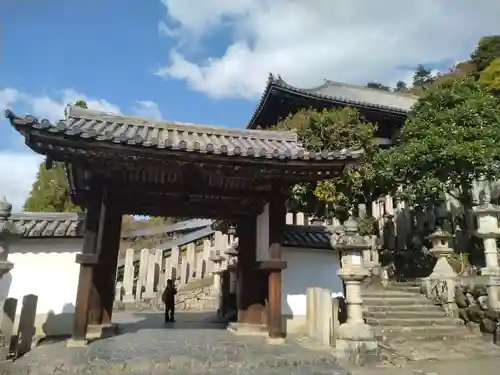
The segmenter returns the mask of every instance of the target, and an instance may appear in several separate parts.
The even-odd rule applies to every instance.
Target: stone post
[[[123,300],[125,302],[132,302],[134,299],[133,291],[135,267],[134,269],[134,249],[130,248],[126,250],[124,267],[123,284],[124,293]]]
[[[188,266],[188,269],[187,282],[191,281],[192,278],[196,271],[196,249],[195,244],[196,243],[192,242],[188,244],[187,243],[186,257]],[[196,278],[198,278],[197,275]]]
[[[491,203],[489,192],[487,189],[484,193],[483,203],[473,209],[478,221],[478,228],[476,235],[483,239],[486,267],[481,269],[481,274],[485,276],[490,276],[490,279],[496,279],[500,274],[499,254],[496,244],[496,238],[500,237],[500,229],[498,226],[498,216],[500,213],[500,207]],[[500,287],[497,282],[490,282],[487,287],[488,295],[488,305],[492,310],[500,311],[500,300],[499,302]]]
[[[170,277],[174,282],[179,279],[180,275],[179,268],[179,260],[180,254],[179,247],[176,246],[171,249],[170,260]]]
[[[212,246],[211,245],[211,241],[209,240],[204,240],[203,244],[203,248],[200,259],[198,264],[199,268],[199,272],[200,278],[204,278],[205,277],[211,273],[211,264],[210,259]]]
[[[187,260],[186,254],[185,252],[180,254],[180,263],[181,261],[180,268],[180,275],[179,286],[182,286],[186,284],[188,279],[189,267]]]
[[[342,252],[342,268],[338,271],[338,275],[342,278],[345,284],[346,293],[347,315],[347,321],[339,327],[339,332],[336,347],[340,354],[358,353],[362,350],[375,350],[377,346],[371,327],[366,324],[363,319],[361,291],[361,282],[371,273],[363,266],[362,255],[362,251],[371,245],[363,236],[359,235],[357,222],[351,218],[344,223],[344,234],[337,239],[331,237],[332,246]]]
[[[142,298],[151,299],[156,297],[155,289],[156,267],[156,262],[154,250],[150,250],[148,256],[147,268],[146,279],[146,290]]]
[[[447,315],[452,316],[455,314],[455,281],[454,279],[457,275],[448,262],[448,258],[454,251],[451,247],[450,242],[453,237],[451,234],[439,228],[427,238],[432,242],[432,249],[429,251],[438,259],[431,274],[424,280],[426,295],[428,298],[433,299],[443,306]],[[437,287],[440,285],[444,287]]]
[[[155,254],[154,258],[155,262],[155,283],[154,288],[155,292],[162,291],[164,287],[163,283],[164,279],[164,277],[162,277],[163,273],[163,269],[164,263],[163,261],[164,257],[164,251],[161,249],[155,249]]]
[[[140,256],[139,273],[138,278],[136,284],[136,300],[140,300],[142,296],[143,286],[145,289],[148,270],[149,253],[149,249],[146,249],[146,248],[141,250]]]

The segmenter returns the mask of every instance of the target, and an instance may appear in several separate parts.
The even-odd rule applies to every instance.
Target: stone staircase
[[[471,332],[455,318],[446,316],[444,310],[420,294],[420,287],[412,282],[399,282],[391,284],[388,288],[365,286],[362,290],[364,305],[364,314],[366,321],[373,329],[375,334],[381,342],[390,339],[419,340],[468,339],[478,336]]]

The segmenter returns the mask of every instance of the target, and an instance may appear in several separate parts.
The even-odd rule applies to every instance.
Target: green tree
[[[482,72],[492,61],[500,56],[500,35],[492,35],[481,38],[475,50],[471,55],[471,59],[477,68],[478,72]]]
[[[386,91],[390,91],[390,87],[388,86],[386,86],[380,83],[374,82],[370,82],[365,86],[368,88],[376,89]]]
[[[500,58],[495,58],[481,73],[479,79],[479,83],[483,84],[496,93],[500,93]]]
[[[405,82],[400,80],[396,84],[396,86],[394,90],[396,92],[403,92],[407,90],[407,84]]]
[[[378,141],[374,134],[376,128],[373,124],[364,122],[357,110],[350,108],[341,109],[326,109],[322,111],[302,110],[295,114],[288,117],[273,128],[277,130],[295,130],[304,147],[309,150],[319,152],[326,150],[358,150],[362,149],[366,152],[361,162],[349,168],[343,175],[331,180],[323,181],[316,184],[304,184],[296,185],[293,190],[293,195],[300,208],[310,213],[320,214],[317,208],[327,205],[334,209],[335,215],[342,220],[344,214],[358,203],[366,203],[380,196],[388,188],[388,182],[378,173],[379,163],[385,163],[384,154],[379,147]],[[367,209],[371,209],[371,205],[368,205]]]
[[[433,82],[433,78],[431,74],[431,70],[427,68],[424,65],[420,64],[417,67],[413,77],[413,86],[423,88],[427,85]]]
[[[39,212],[77,212],[82,211],[80,207],[75,205],[71,202],[68,182],[65,173],[65,168],[63,163],[53,163],[52,169],[47,169],[45,163],[41,163],[37,177],[33,185],[29,196],[24,205],[24,211]],[[87,108],[87,103],[83,100],[77,100],[72,105]]]
[[[80,212],[81,208],[73,204],[70,199],[68,183],[65,174],[65,169],[63,163],[54,163],[51,169],[46,168],[45,163],[41,163],[39,169],[36,180],[33,185],[29,196],[24,205],[24,211],[35,212]]]
[[[388,163],[381,173],[390,175],[403,186],[403,198],[414,205],[425,206],[440,203],[443,193],[447,193],[457,199],[467,211],[471,206],[471,184],[473,180],[482,177],[493,178],[499,176],[500,138],[500,101],[490,91],[470,77],[460,77],[453,79],[448,79],[438,86],[427,90],[417,102],[403,128],[396,145],[389,150]]]
[[[87,105],[87,103],[83,100],[78,100],[72,105],[84,108],[88,108]]]

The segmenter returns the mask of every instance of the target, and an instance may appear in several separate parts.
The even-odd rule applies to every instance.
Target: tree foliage
[[[424,65],[420,64],[417,67],[413,77],[413,86],[422,88],[431,83],[433,80],[431,73],[431,70],[427,68]]]
[[[24,211],[37,212],[76,212],[81,211],[81,208],[73,204],[70,199],[68,183],[65,174],[65,169],[63,163],[54,163],[52,169],[47,169],[45,163],[41,163],[39,169],[36,180],[33,185],[30,194],[25,203],[24,207]]]
[[[374,82],[370,82],[365,86],[368,88],[376,89],[385,91],[389,91],[392,89],[388,86],[384,85],[380,83]]]
[[[293,190],[294,197],[301,208],[308,212],[318,214],[318,201],[335,208],[336,213],[344,212],[360,202],[365,202],[380,195],[387,187],[387,181],[383,180],[378,173],[379,163],[386,163],[374,133],[376,127],[372,124],[364,121],[357,110],[350,108],[326,109],[322,111],[302,110],[295,114],[288,117],[273,128],[277,130],[295,130],[305,149],[318,152],[326,150],[358,150],[363,149],[365,153],[364,157],[359,164],[351,166],[342,176],[315,184],[304,184],[296,185]]]
[[[451,80],[447,80],[437,87],[426,91],[416,104],[404,126],[397,144],[388,151],[390,164],[380,173],[391,174],[404,188],[403,198],[411,203],[422,205],[433,204],[439,201],[444,191],[457,198],[463,205],[470,205],[470,191],[472,180],[481,177],[497,177],[499,171],[500,113],[500,102],[492,93],[470,77],[460,77]]]
[[[481,38],[475,50],[471,55],[471,60],[475,65],[478,71],[481,72],[492,63],[493,60],[500,57],[500,35],[492,35]]]
[[[500,58],[495,58],[481,73],[479,79],[479,83],[480,83],[486,86],[491,90],[497,94],[500,93]]]
[[[396,92],[403,92],[407,90],[408,89],[407,85],[403,80],[402,82],[401,80],[396,83],[396,86],[394,90]]]

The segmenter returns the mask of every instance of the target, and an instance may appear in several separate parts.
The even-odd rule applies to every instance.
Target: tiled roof
[[[84,222],[85,214],[73,213],[54,213],[32,212],[25,212],[23,213],[14,213],[10,216],[9,221],[16,225],[21,238],[58,237],[82,237],[84,233]]]
[[[301,147],[294,132],[278,132],[203,126],[190,124],[169,122],[111,114],[72,106],[68,106],[67,111],[67,118],[54,125],[47,120],[39,120],[32,116],[17,117],[12,111],[7,110],[5,114],[15,128],[22,133],[37,130],[57,135],[88,139],[115,144],[124,144],[152,148],[208,154],[266,159],[297,160],[326,160],[351,159],[360,156],[361,152],[338,151],[318,153],[310,152]]]
[[[401,114],[407,114],[416,102],[418,98],[411,94],[391,92],[327,80],[321,85],[315,88],[307,89],[295,87],[285,82],[280,76],[276,77],[270,74],[265,91],[263,93],[260,101],[249,123],[249,128],[259,124],[254,124],[273,88],[283,90],[298,95],[335,102],[346,105],[366,107],[383,110],[394,113]]]
[[[168,225],[162,225],[149,228],[129,231],[123,234],[121,238],[125,239],[148,236],[159,234],[163,234],[175,232],[181,232],[193,230],[205,227],[211,225],[213,222],[213,220],[205,219],[191,219]]]
[[[332,250],[332,247],[330,241],[331,235],[336,236],[334,229],[333,234],[330,228],[323,226],[312,226],[290,225],[286,225],[285,228],[282,242],[282,246],[293,247],[324,249]]]

